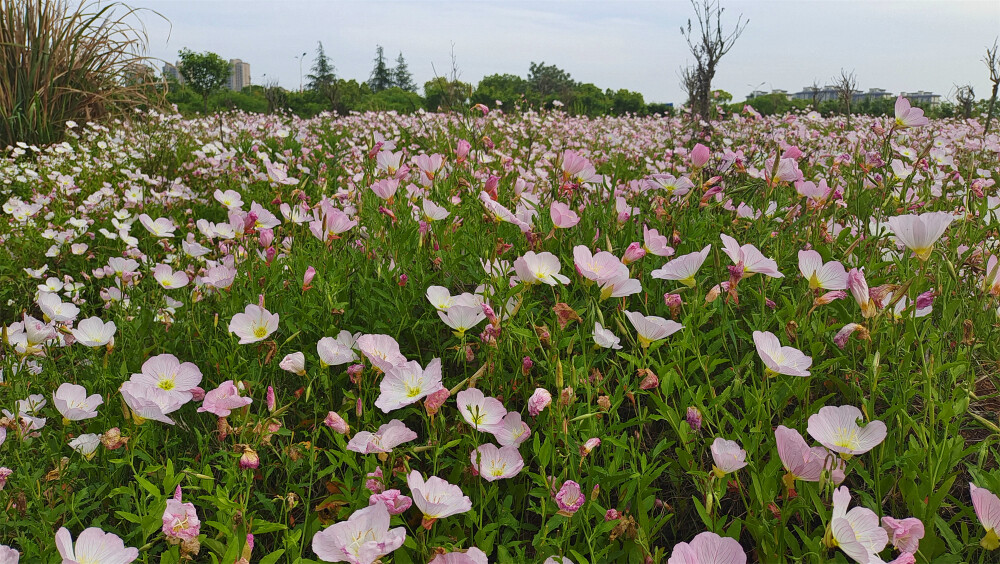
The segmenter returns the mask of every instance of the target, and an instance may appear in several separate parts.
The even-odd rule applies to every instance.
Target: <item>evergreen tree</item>
[[[393,84],[397,87],[410,92],[415,91],[416,87],[413,81],[412,75],[409,71],[402,53],[400,52],[396,60],[396,65],[392,72],[393,72]]]
[[[378,45],[373,69],[368,82],[368,86],[374,94],[387,89],[393,87],[394,83],[393,73],[386,63],[382,46]]]
[[[319,42],[315,61],[311,69],[312,74],[306,75],[309,80],[308,88],[313,91],[322,91],[330,87],[334,82],[336,78],[335,73],[335,67],[331,64],[329,59],[325,54],[323,46],[321,42]]]

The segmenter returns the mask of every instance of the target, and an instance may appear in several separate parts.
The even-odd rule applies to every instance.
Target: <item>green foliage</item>
[[[497,100],[501,103],[503,108],[509,111],[524,103],[529,90],[529,84],[524,78],[509,74],[495,74],[486,76],[479,82],[471,97],[471,103],[476,104],[482,104],[491,108],[497,107]]]
[[[424,92],[425,106],[430,111],[446,111],[459,110],[468,107],[473,90],[471,85],[460,81],[450,81],[443,77],[437,77],[425,83],[423,88]]]
[[[374,65],[367,83],[371,91],[376,94],[384,90],[391,88],[394,84],[394,79],[392,69],[387,65],[382,45],[378,45],[376,51],[376,56],[374,60]]]
[[[392,85],[406,91],[412,92],[416,90],[416,86],[401,51],[396,60],[396,64],[392,70]]]
[[[424,99],[416,93],[407,91],[397,87],[393,87],[381,91],[366,99],[364,109],[376,111],[395,111],[401,113],[413,113],[424,106]]]
[[[216,53],[210,52],[197,53],[186,48],[179,52],[180,61],[179,70],[186,81],[185,85],[203,98],[203,109],[207,114],[209,97],[225,85],[230,75],[230,64]]]
[[[335,71],[334,67],[325,53],[322,43],[318,42],[317,52],[315,61],[311,69],[311,74],[307,75],[309,82],[307,86],[309,90],[323,92],[333,87],[336,80]]]

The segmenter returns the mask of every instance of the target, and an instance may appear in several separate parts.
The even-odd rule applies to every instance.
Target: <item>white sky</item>
[[[157,11],[170,23],[147,11],[143,16],[150,42],[149,55],[173,62],[183,46],[250,62],[253,83],[275,80],[290,90],[299,86],[299,63],[295,56],[307,52],[302,75],[308,75],[320,40],[340,77],[364,80],[369,76],[377,43],[382,45],[391,64],[401,50],[418,85],[450,71],[450,50],[453,42],[462,80],[475,84],[483,76],[500,72],[526,76],[531,61],[554,64],[570,73],[575,80],[594,83],[601,88],[639,90],[648,102],[682,102],[685,98],[679,86],[678,69],[691,59],[679,29],[694,12],[686,0],[630,1],[439,1],[413,0],[406,2],[311,0],[132,0],[131,5]],[[779,88],[794,92],[815,81],[825,85],[843,69],[855,72],[860,90],[878,86],[892,92],[926,90],[950,96],[956,84],[972,83],[978,99],[989,96],[988,74],[981,57],[1000,32],[1000,0],[910,0],[906,1],[830,0],[724,0],[725,20],[733,24],[740,12],[751,21],[744,34],[720,64],[713,86],[730,91],[738,101],[752,90]]]

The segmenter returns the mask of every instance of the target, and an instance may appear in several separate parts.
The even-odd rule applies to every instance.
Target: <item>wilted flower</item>
[[[581,445],[580,450],[580,454],[583,458],[586,456],[601,444],[601,440],[598,438],[590,438]]]
[[[529,413],[532,417],[536,417],[551,403],[552,397],[550,393],[545,388],[536,388],[532,395],[528,401],[528,407]]]
[[[173,497],[167,500],[166,508],[162,517],[162,532],[168,539],[185,540],[197,539],[200,531],[200,521],[197,516],[196,507],[191,503],[181,503],[182,497],[181,487],[177,486]]]
[[[555,499],[559,508],[558,513],[568,517],[573,515],[583,504],[586,500],[586,496],[582,492],[580,485],[576,482],[572,480],[566,480],[555,495]]]
[[[702,424],[702,413],[695,407],[692,406],[687,408],[686,413],[686,421],[693,432],[699,432]]]
[[[894,547],[902,552],[917,553],[919,542],[924,536],[925,532],[924,526],[921,520],[916,518],[895,519],[889,516],[883,516],[881,520],[883,529],[888,533],[889,541]]]
[[[369,500],[369,505],[383,504],[391,515],[400,515],[410,508],[413,500],[409,497],[401,494],[400,490],[396,489],[391,489],[370,495]]]

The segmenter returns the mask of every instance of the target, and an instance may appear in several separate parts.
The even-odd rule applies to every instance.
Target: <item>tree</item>
[[[724,11],[717,0],[691,0],[698,25],[696,30],[689,19],[686,28],[682,27],[681,32],[685,38],[695,63],[690,67],[691,80],[694,95],[689,98],[694,117],[709,120],[711,84],[716,72],[719,61],[730,50],[749,22],[740,15],[735,27],[730,33],[724,34],[720,20]]]
[[[569,73],[553,65],[547,65],[543,62],[539,63],[531,62],[527,81],[531,89],[540,96],[543,100],[552,96],[559,97],[568,95],[576,85]]]
[[[851,103],[856,87],[856,79],[853,71],[848,73],[842,69],[839,77],[835,79],[835,88],[838,97],[843,105],[847,118],[847,122],[848,130],[850,127]]]
[[[443,110],[448,111],[467,107],[472,93],[472,85],[456,80],[449,80],[444,77],[437,77],[425,83],[423,87],[426,109],[433,111]]]
[[[225,85],[230,75],[230,64],[216,53],[210,52],[196,53],[186,48],[179,51],[180,61],[180,72],[185,79],[188,86],[196,93],[202,97],[204,113],[208,113],[208,99],[211,94]]]
[[[498,103],[508,110],[514,109],[519,104],[523,103],[528,92],[529,86],[527,82],[519,76],[508,74],[496,74],[486,76],[479,82],[476,89],[470,98],[473,104],[480,103],[492,108],[496,108]],[[425,91],[425,95],[430,99],[430,95]]]
[[[393,78],[392,81],[394,86],[409,92],[414,92],[417,86],[413,81],[412,75],[409,71],[402,53],[400,52],[396,60],[396,65],[392,71]]]
[[[956,100],[959,108],[961,109],[962,115],[965,119],[971,118],[973,106],[975,102],[975,95],[972,85],[968,84],[956,88]]]
[[[394,82],[393,73],[386,63],[382,45],[377,45],[376,56],[374,60],[374,66],[368,82],[369,87],[374,94],[392,87]]]
[[[335,72],[335,68],[330,62],[325,53],[322,43],[318,41],[318,46],[316,58],[311,70],[311,74],[306,76],[309,80],[308,89],[321,93],[333,85],[336,79]]]
[[[991,122],[994,116],[995,109],[998,93],[998,87],[1000,87],[1000,57],[998,57],[998,44],[996,39],[991,49],[989,47],[983,60],[990,72],[990,80],[992,84],[992,93],[989,101],[987,118],[984,130],[985,134],[989,133]]]

